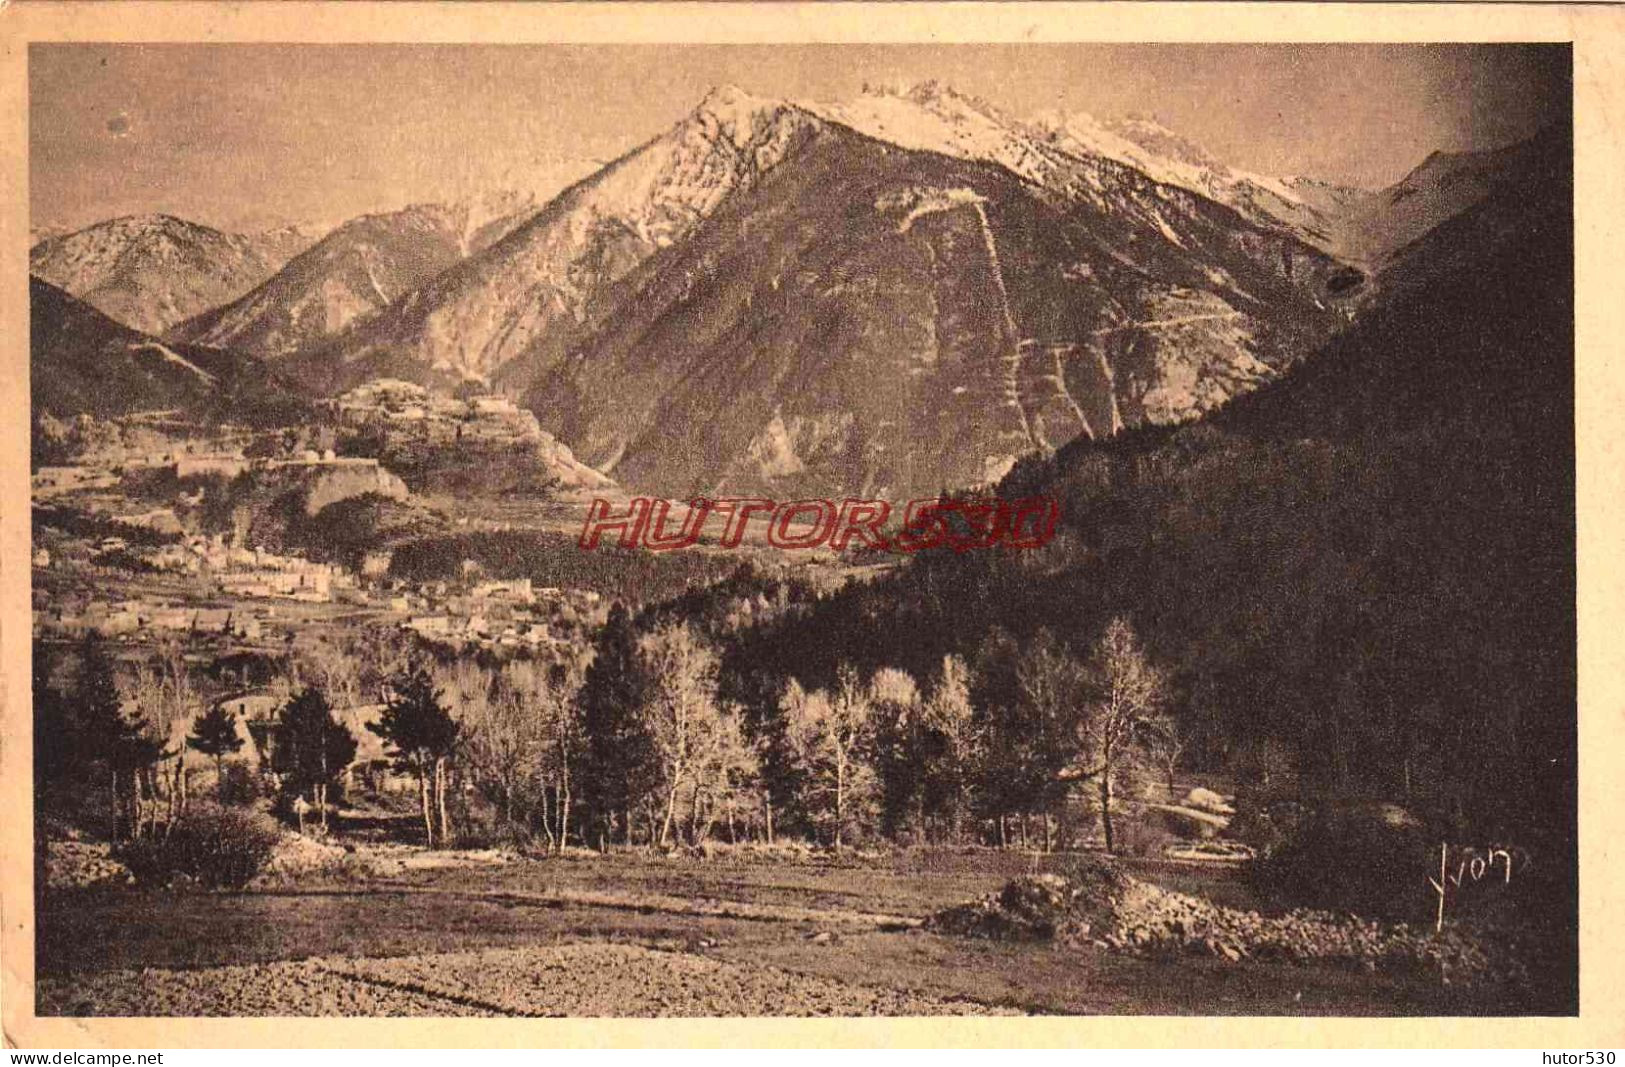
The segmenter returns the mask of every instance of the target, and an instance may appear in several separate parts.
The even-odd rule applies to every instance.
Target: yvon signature
[[[1499,870],[1502,885],[1511,884],[1515,871],[1525,872],[1531,863],[1528,853],[1522,848],[1493,845],[1484,849],[1473,847],[1459,847],[1455,849],[1455,872],[1450,871],[1452,848],[1446,843],[1441,843],[1438,878],[1428,875],[1428,881],[1437,895],[1436,931],[1441,930],[1445,914],[1447,898],[1453,894],[1458,898],[1464,883],[1471,884],[1494,878]]]

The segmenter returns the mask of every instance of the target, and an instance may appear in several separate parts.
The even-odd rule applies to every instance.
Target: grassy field
[[[1150,961],[1103,949],[984,942],[942,936],[916,928],[917,921],[941,908],[995,890],[1012,875],[1045,869],[1058,858],[1011,852],[908,851],[862,864],[812,857],[768,862],[620,854],[418,865],[360,879],[301,879],[293,888],[226,893],[103,890],[49,894],[42,902],[39,937],[40,1011],[53,1014],[897,1014],[958,1013],[1378,1015],[1495,1013],[1499,1006],[1427,980],[1317,966],[1195,958]],[[1255,903],[1234,869],[1143,861],[1136,874],[1238,906]]]

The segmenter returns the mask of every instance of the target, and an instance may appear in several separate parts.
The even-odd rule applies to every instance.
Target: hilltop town
[[[598,592],[533,586],[530,578],[489,579],[475,561],[460,562],[449,579],[418,581],[393,575],[387,534],[342,558],[314,538],[301,545],[297,528],[347,506],[394,509],[415,516],[418,531],[467,531],[468,522],[427,511],[392,466],[421,470],[436,453],[460,463],[467,449],[549,445],[532,416],[501,397],[428,398],[420,387],[385,380],[337,397],[327,409],[333,420],[311,429],[252,432],[240,427],[197,427],[160,415],[131,416],[101,424],[85,415],[61,434],[72,443],[32,473],[37,535],[33,555],[36,636],[46,639],[75,639],[92,634],[128,643],[174,633],[230,647],[274,648],[308,625],[393,625],[432,643],[490,650],[543,647],[560,642],[600,612]],[[388,460],[353,453],[368,444],[378,444]],[[540,459],[534,465],[545,479],[552,467]]]

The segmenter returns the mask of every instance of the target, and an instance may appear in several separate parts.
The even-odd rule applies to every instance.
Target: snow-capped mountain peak
[[[165,213],[121,216],[40,242],[30,252],[30,272],[124,324],[154,334],[190,315],[233,298],[262,281],[283,264],[285,244],[226,232]]]
[[[451,382],[472,377],[491,381],[517,357],[538,345],[547,352],[525,361],[526,373],[539,372],[560,356],[574,323],[580,322],[594,293],[617,280],[657,251],[681,241],[735,191],[749,187],[788,156],[818,121],[798,107],[723,85],[709,91],[697,107],[664,132],[561,193],[503,237],[407,296],[385,314],[353,324],[308,366],[310,374],[356,380],[407,356]]]
[[[874,138],[909,149],[1000,163],[1026,179],[1042,184],[1049,170],[1035,154],[1031,140],[1018,126],[987,105],[933,80],[912,85],[890,86],[868,85],[858,97],[838,103],[802,103],[805,110]]]
[[[687,121],[698,125],[713,140],[731,142],[735,148],[744,149],[751,143],[759,127],[789,105],[782,101],[755,96],[732,84],[725,84],[711,88]]]
[[[1051,111],[1035,117],[1033,128],[1042,132],[1054,146],[1070,154],[1103,157],[1132,167],[1158,182],[1182,187],[1236,207],[1238,185],[1247,182],[1295,202],[1296,196],[1283,180],[1239,172],[1216,158],[1203,147],[1150,118],[1134,116],[1104,121],[1083,112],[1064,113]]]
[[[1141,115],[1128,115],[1104,124],[1106,128],[1149,151],[1154,152],[1164,158],[1178,160],[1193,166],[1216,171],[1229,171],[1228,167],[1199,144],[1167,127],[1152,117]]]
[[[1338,250],[1337,223],[1326,214],[1363,195],[1360,190],[1325,190],[1304,181],[1254,173],[1226,164],[1205,148],[1150,116],[1132,115],[1104,121],[1084,112],[1043,111],[1022,121],[944,83],[930,81],[913,84],[866,84],[859,97],[835,103],[803,103],[805,110],[874,138],[906,148],[997,163],[1030,182],[1071,196],[1095,197],[1127,167],[1162,185],[1179,187],[1230,207],[1254,223],[1286,231],[1327,251]]]
[[[781,106],[781,102],[752,94],[733,84],[727,83],[711,87],[695,108],[695,114],[710,115],[720,120],[736,119],[749,119],[759,112]]]

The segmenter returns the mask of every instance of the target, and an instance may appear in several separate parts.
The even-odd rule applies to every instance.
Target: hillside
[[[1054,494],[1064,509],[1057,540],[1038,552],[914,558],[893,577],[843,591],[803,617],[750,634],[733,653],[748,679],[739,700],[764,700],[783,676],[828,686],[839,663],[929,672],[947,651],[984,665],[977,706],[1012,700],[1000,650],[1045,628],[1076,649],[1086,648],[1112,614],[1127,613],[1171,676],[1192,766],[1244,770],[1262,758],[1303,777],[1307,791],[1393,800],[1449,826],[1452,834],[1538,842],[1558,873],[1571,861],[1575,770],[1574,521],[1571,150],[1564,136],[1544,136],[1498,193],[1404,253],[1404,284],[1389,285],[1364,317],[1283,380],[1192,426],[1135,430],[1105,444],[1081,441],[1046,460],[1020,464],[1000,492]]]
[[[355,319],[374,311],[431,279],[462,258],[465,250],[462,220],[450,209],[436,205],[418,205],[395,212],[364,216],[345,223],[291,261],[269,279],[231,303],[205,311],[167,332],[169,339],[243,351],[261,357],[275,357],[326,339]]]
[[[343,394],[326,405],[338,424],[337,446],[344,454],[375,458],[400,474],[413,491],[491,498],[562,487],[602,489],[612,484],[609,479],[575,460],[569,449],[541,429],[534,415],[502,397],[480,396],[463,399],[430,395],[421,385],[379,379]]]
[[[253,236],[232,234],[166,214],[120,217],[38,242],[30,252],[30,272],[127,326],[153,334],[202,311],[234,299],[270,276],[310,238],[294,228]]]
[[[1378,297],[1353,327],[1280,384],[1239,402],[1218,417],[1219,425],[1256,434],[1343,436],[1409,426],[1422,419],[1448,418],[1532,434],[1531,441],[1550,446],[1554,432],[1566,440],[1569,418],[1561,409],[1572,397],[1572,342],[1568,328],[1572,169],[1568,135],[1554,128],[1517,147],[1495,169],[1494,194],[1392,252],[1372,283]]]
[[[102,417],[152,410],[185,409],[188,413],[226,415],[266,424],[305,417],[305,410],[264,366],[220,351],[168,343],[115,322],[101,312],[44,281],[30,277],[30,387],[34,417],[46,412],[60,418],[84,413]]]
[[[600,290],[563,362],[542,345],[518,358],[546,371],[526,397],[531,408],[584,460],[627,484],[672,494],[760,491],[774,495],[850,493],[896,497],[998,479],[1022,453],[1058,448],[1077,436],[1106,437],[1126,426],[1187,420],[1277,375],[1294,357],[1341,326],[1341,265],[1279,232],[1256,228],[1225,207],[1122,167],[1094,172],[1089,197],[1061,198],[993,164],[904,150],[831,122],[806,132],[800,152],[728,202],[688,237]]]
[[[1394,255],[1438,226],[1518,182],[1539,162],[1540,148],[1531,140],[1488,151],[1452,153],[1434,152],[1398,182],[1353,204],[1340,225],[1346,258],[1373,270],[1380,270]]]

